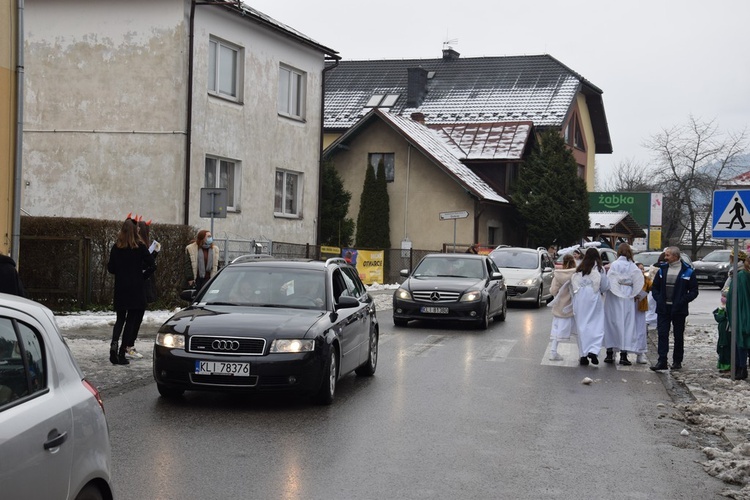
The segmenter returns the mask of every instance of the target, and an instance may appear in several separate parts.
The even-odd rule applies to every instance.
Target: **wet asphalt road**
[[[680,437],[681,423],[671,418],[671,400],[660,378],[645,365],[578,367],[574,343],[560,349],[566,360],[557,363],[546,360],[550,317],[549,310],[512,307],[505,323],[493,323],[483,332],[456,325],[411,325],[407,328],[394,328],[388,311],[380,311],[381,338],[378,370],[374,378],[346,377],[339,383],[336,400],[331,407],[312,406],[305,401],[276,397],[241,397],[188,392],[182,401],[163,401],[149,379],[108,390],[105,402],[113,446],[114,482],[118,499],[239,498],[349,499],[412,498],[717,498],[724,485],[701,470],[700,443],[692,436]],[[594,380],[589,386],[580,383],[586,376]],[[713,306],[711,297],[705,296],[707,308]],[[138,360],[142,371],[149,360]]]

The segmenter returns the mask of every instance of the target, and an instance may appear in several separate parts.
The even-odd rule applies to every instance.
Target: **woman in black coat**
[[[152,275],[155,270],[155,261],[138,235],[138,228],[136,222],[129,218],[124,223],[111,250],[108,265],[108,271],[114,275],[114,307],[117,317],[115,322],[110,350],[110,361],[114,364],[130,364],[125,357],[126,348],[134,342],[134,337],[141,322],[146,308],[145,280]],[[118,343],[122,332],[123,340],[118,350]]]
[[[17,271],[15,262],[11,257],[0,254],[0,293],[6,293],[25,297],[25,292]]]

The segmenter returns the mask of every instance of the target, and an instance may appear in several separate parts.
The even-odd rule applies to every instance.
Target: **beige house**
[[[443,130],[430,129],[419,121],[379,110],[373,110],[324,150],[324,157],[332,161],[341,175],[345,189],[352,194],[348,216],[356,221],[368,158],[376,164],[384,158],[390,205],[391,242],[402,242],[404,248],[429,249],[436,250],[455,241],[462,251],[468,245],[477,241],[497,244],[502,241],[521,243],[519,237],[505,221],[510,217],[513,209],[509,201],[458,159],[444,139]],[[518,133],[520,143],[513,148],[523,152],[530,129],[527,125],[525,133]]]
[[[22,210],[31,215],[122,219],[131,211],[154,221],[208,227],[210,219],[200,215],[201,188],[227,188],[226,218],[214,220],[216,237],[267,239],[306,244],[316,239],[319,186],[323,75],[326,61],[339,59],[336,52],[240,2],[196,2],[188,0],[129,0],[125,2],[95,2],[80,0],[26,0],[24,158]]]
[[[578,173],[592,191],[595,179],[595,155],[613,152],[600,89],[549,55],[504,57],[462,58],[449,47],[439,59],[340,61],[329,69],[326,77],[324,157],[331,159],[352,196],[349,216],[356,220],[366,167],[384,161],[390,201],[391,243],[421,249],[441,249],[455,240],[464,246],[474,243],[524,245],[525,237],[516,228],[511,188],[538,132],[551,128],[563,135],[578,165]],[[466,218],[452,219],[452,212],[469,212]]]

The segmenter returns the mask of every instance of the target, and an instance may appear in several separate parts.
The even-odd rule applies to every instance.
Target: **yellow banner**
[[[375,283],[383,284],[384,274],[384,251],[357,250],[356,253],[356,266],[361,280],[368,285]]]
[[[662,246],[661,247],[662,228],[659,226],[651,226],[649,233],[649,242],[648,247],[652,250],[661,250]]]

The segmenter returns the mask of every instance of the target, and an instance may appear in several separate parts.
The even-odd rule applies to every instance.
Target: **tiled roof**
[[[750,185],[750,171],[741,174],[727,181],[724,187],[739,186],[745,186]]]
[[[532,122],[504,122],[502,123],[494,123],[427,125],[430,129],[435,130],[444,142],[450,147],[455,148],[457,157],[472,160],[521,160],[532,129]]]
[[[253,8],[244,3],[240,3],[239,7],[234,3],[227,3],[221,6],[226,9],[236,13],[249,20],[266,26],[280,33],[285,36],[292,38],[321,52],[335,60],[340,59],[338,52],[323,45],[293,28],[278,21],[264,13]]]
[[[611,145],[600,90],[582,77],[549,55],[528,56],[352,61],[341,61],[326,73],[324,123],[326,129],[348,129],[369,111],[365,106],[373,95],[399,95],[390,110],[395,114],[410,116],[412,112],[424,113],[426,123],[532,122],[534,126],[562,126],[580,90],[588,99],[597,142],[597,152],[611,152]],[[422,68],[432,76],[426,79],[426,92],[417,106],[407,106],[409,68]]]
[[[348,131],[331,144],[324,153],[326,157],[341,144],[347,143],[350,138],[356,136],[360,128],[365,126],[372,119],[379,117],[407,140],[463,187],[471,192],[481,200],[502,203],[510,203],[507,199],[499,194],[465,165],[460,160],[456,155],[457,150],[448,146],[439,133],[414,120],[393,114],[386,111],[373,110]]]

